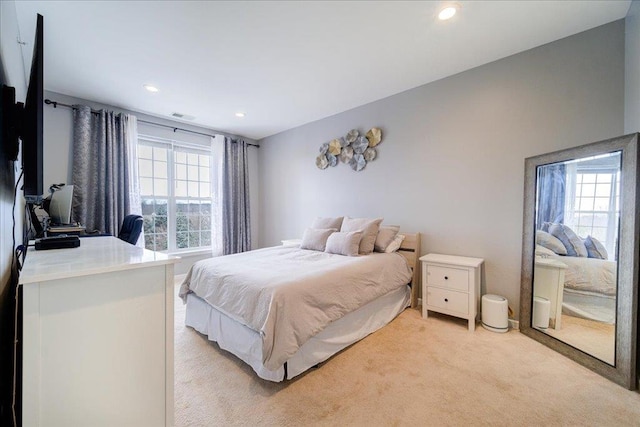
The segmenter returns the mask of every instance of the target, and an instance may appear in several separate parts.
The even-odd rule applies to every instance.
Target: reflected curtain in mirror
[[[565,164],[555,164],[553,165],[547,165],[543,168],[539,168],[538,172],[539,200],[537,204],[537,211],[536,226],[539,230],[545,222],[556,223],[564,223],[565,193]]]

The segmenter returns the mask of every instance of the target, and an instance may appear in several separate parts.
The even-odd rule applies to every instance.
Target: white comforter
[[[386,254],[376,253],[364,256],[350,257],[290,247],[279,246],[199,261],[194,264],[181,286],[180,295],[184,300],[189,292],[193,292],[226,315],[260,333],[263,338],[263,363],[268,369],[275,370],[284,364],[308,339],[324,329],[329,323],[389,292],[410,282],[412,273],[404,257],[396,253]]]
[[[553,257],[568,266],[565,272],[565,288],[598,293],[611,296],[616,295],[617,283],[617,263],[613,261],[591,258],[563,256],[553,256]]]

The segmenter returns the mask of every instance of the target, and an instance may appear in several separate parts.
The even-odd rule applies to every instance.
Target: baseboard
[[[515,330],[519,330],[519,321],[514,319],[508,319],[510,328]]]

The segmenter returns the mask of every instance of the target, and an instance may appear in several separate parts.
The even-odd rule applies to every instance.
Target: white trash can
[[[549,328],[550,302],[548,299],[540,297],[534,297],[533,302],[533,310],[532,323],[534,328],[545,329]]]
[[[481,309],[482,315],[482,326],[486,329],[495,332],[503,333],[508,331],[508,299],[498,295],[487,294],[482,297],[482,305]]]

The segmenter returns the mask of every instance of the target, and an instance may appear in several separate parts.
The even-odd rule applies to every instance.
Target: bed
[[[419,269],[415,268],[420,249],[420,233],[402,233],[405,237],[397,251],[392,253],[372,253],[368,255],[346,256],[304,249],[294,246],[278,246],[204,260],[194,264],[181,286],[180,295],[186,303],[186,325],[201,333],[248,364],[260,378],[276,382],[291,379],[386,325],[408,306],[417,306],[417,276]]]
[[[617,265],[615,261],[602,259],[554,255],[553,257],[566,265],[562,309],[563,314],[611,324],[615,324],[616,302],[616,282]]]
[[[564,267],[564,288],[562,293],[561,310],[563,314],[610,324],[615,324],[617,279],[617,262],[612,260],[584,257],[559,255],[538,246],[535,251],[537,259],[553,260],[561,263]]]

